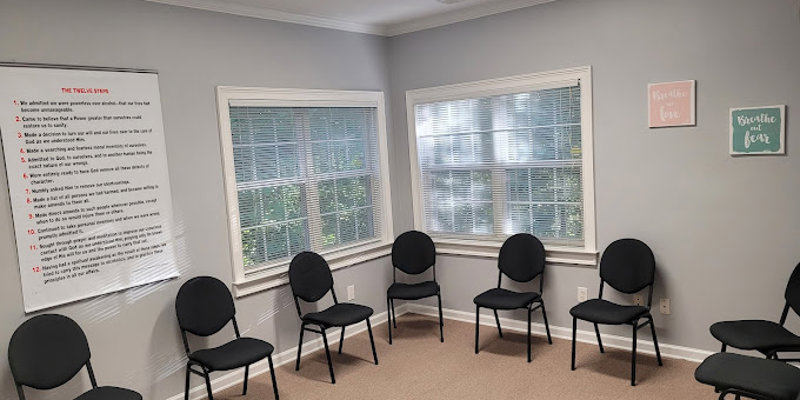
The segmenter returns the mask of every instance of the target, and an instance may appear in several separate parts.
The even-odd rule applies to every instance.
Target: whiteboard
[[[178,273],[173,250],[172,208],[157,74],[151,73],[0,65],[0,127],[14,227],[25,312],[29,312],[175,277]]]

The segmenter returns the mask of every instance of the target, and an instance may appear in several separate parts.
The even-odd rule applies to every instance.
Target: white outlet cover
[[[662,298],[660,301],[660,312],[663,314],[671,314],[670,299],[668,298]]]
[[[578,287],[578,301],[586,301],[588,298],[588,291],[586,287]]]

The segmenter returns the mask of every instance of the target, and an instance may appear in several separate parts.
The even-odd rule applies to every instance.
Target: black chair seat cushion
[[[79,396],[74,400],[142,400],[143,398],[139,393],[126,389],[122,388],[105,386],[96,388]]]
[[[271,344],[261,340],[253,338],[239,338],[217,347],[195,351],[189,355],[190,360],[194,361],[201,364],[214,371],[223,371],[246,366],[263,359],[272,354],[274,348]]]
[[[758,350],[763,352],[767,352],[773,349],[800,349],[800,337],[792,333],[779,324],[771,321],[761,320],[739,320],[737,321],[725,321],[714,323],[710,328],[711,334],[717,339],[723,343],[736,348],[748,350]]]
[[[731,353],[717,353],[706,358],[698,367],[695,372],[696,380],[722,390],[731,389],[737,389],[766,398],[778,400],[796,400],[800,392],[800,369],[779,361],[752,357]]]
[[[436,295],[438,294],[440,289],[438,283],[431,281],[422,282],[414,284],[394,283],[390,286],[387,292],[388,297],[394,299],[415,300]]]
[[[347,326],[365,320],[373,314],[373,309],[369,307],[361,305],[349,303],[338,303],[320,312],[308,313],[302,317],[303,321],[328,327],[334,326],[336,327]]]
[[[648,308],[641,306],[633,306],[621,305],[602,299],[591,299],[574,306],[570,311],[571,315],[579,319],[596,323],[617,325],[621,324],[630,323],[634,320],[645,316],[649,314]]]
[[[535,292],[516,292],[501,288],[495,288],[484,292],[474,298],[474,303],[481,307],[493,309],[515,309],[528,307],[531,303],[540,299],[540,294]]]

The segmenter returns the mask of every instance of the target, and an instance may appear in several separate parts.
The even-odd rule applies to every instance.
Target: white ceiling
[[[551,2],[556,0],[146,0],[153,2],[246,16],[355,32],[391,36],[407,33],[540,4]]]

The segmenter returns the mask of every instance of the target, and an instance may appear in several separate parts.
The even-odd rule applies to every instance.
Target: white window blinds
[[[373,107],[288,107],[260,106],[252,102],[230,102],[229,108],[243,266],[246,273],[258,271],[283,263],[304,249],[322,253],[356,246],[379,239],[382,235],[381,177],[378,144],[377,109]]]
[[[557,87],[507,94],[414,104],[414,116],[424,228],[437,236],[501,238],[513,233],[526,232],[534,234],[547,244],[582,247],[584,242],[583,180],[581,130],[581,91],[578,82]]]

